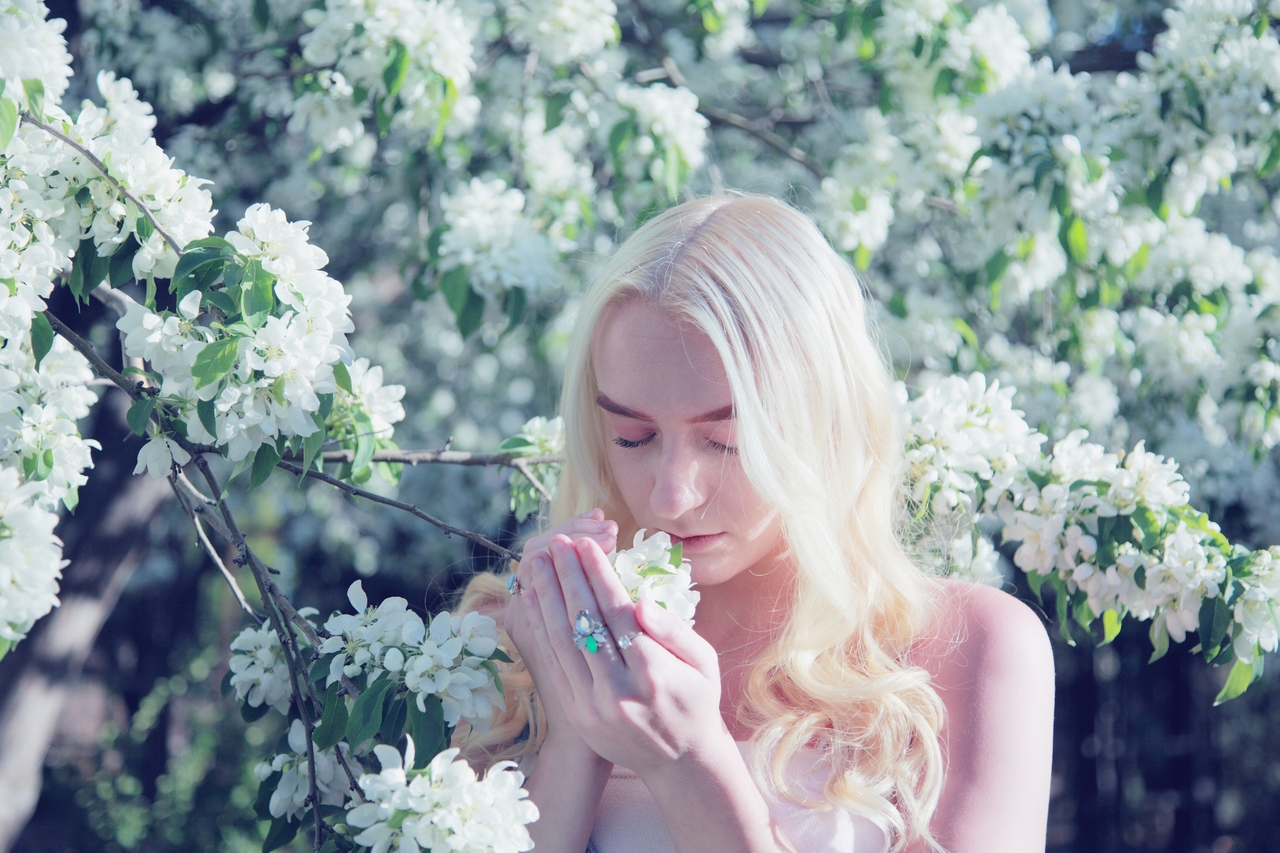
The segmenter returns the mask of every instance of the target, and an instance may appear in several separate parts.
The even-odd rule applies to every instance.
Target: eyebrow
[[[602,409],[617,415],[643,421],[653,421],[651,417],[627,408],[617,403],[601,392],[597,395],[596,402]],[[732,404],[693,417],[688,423],[704,423],[721,421],[730,419],[734,417],[734,412]]]

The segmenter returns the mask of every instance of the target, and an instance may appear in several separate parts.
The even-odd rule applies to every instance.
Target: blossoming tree
[[[299,611],[239,528],[230,480],[256,489],[278,469],[396,508],[511,559],[509,549],[390,495],[404,462],[509,466],[512,510],[523,520],[554,490],[559,439],[553,422],[506,423],[491,453],[402,450],[392,441],[406,391],[352,346],[351,293],[325,270],[330,260],[286,209],[327,194],[351,200],[330,232],[377,236],[402,280],[425,305],[446,305],[453,328],[438,339],[497,347],[511,329],[570,307],[594,253],[605,253],[637,223],[687,192],[739,187],[790,192],[865,276],[901,377],[911,539],[922,562],[979,580],[997,577],[1002,552],[1038,596],[1049,587],[1065,639],[1090,631],[1109,643],[1127,619],[1148,623],[1154,659],[1195,632],[1199,654],[1230,669],[1219,702],[1242,694],[1279,643],[1280,552],[1234,545],[1198,506],[1256,500],[1248,521],[1263,543],[1280,536],[1271,448],[1280,440],[1277,339],[1280,126],[1273,112],[1280,76],[1274,1],[1182,0],[1131,74],[1079,75],[1044,54],[1052,32],[1045,4],[888,0],[629,2],[378,0],[189,2],[184,13],[83,2],[79,59],[96,88],[79,107],[63,101],[73,78],[61,23],[37,0],[0,0],[0,654],[55,606],[62,560],[56,513],[74,511],[98,444],[79,430],[105,381],[129,397],[128,426],[145,440],[134,473],[166,479],[215,563],[223,564],[208,527],[257,583],[262,609],[234,642],[226,687],[252,716],[273,709],[291,718],[286,747],[257,768],[273,849],[307,824],[314,848],[526,850],[532,808],[521,799],[518,772],[500,765],[480,779],[448,747],[457,723],[482,728],[501,696],[502,653],[493,620],[474,614],[417,615],[398,597],[371,606],[358,583],[348,591],[354,615]],[[123,359],[115,363],[48,308],[55,288],[111,306]],[[678,555],[640,540],[619,571],[668,566],[659,594],[693,611]],[[254,121],[271,128],[272,150],[236,152]],[[134,84],[156,102],[169,125],[162,150],[155,115]]]

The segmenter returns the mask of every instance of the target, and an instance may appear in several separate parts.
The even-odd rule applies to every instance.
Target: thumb
[[[718,656],[714,648],[681,619],[650,599],[642,598],[637,603],[635,611],[637,621],[642,630],[676,657],[710,679],[719,680]]]

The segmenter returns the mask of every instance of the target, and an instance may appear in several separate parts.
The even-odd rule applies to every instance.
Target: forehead
[[[670,413],[689,414],[732,403],[731,393],[721,359],[707,334],[686,322],[682,322],[669,312],[638,300],[627,300],[607,308],[597,328],[591,351],[592,363],[600,392],[631,409],[655,416]]]

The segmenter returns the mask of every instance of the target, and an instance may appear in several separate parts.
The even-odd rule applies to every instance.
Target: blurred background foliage
[[[61,531],[71,559],[96,550],[125,568],[82,583],[118,596],[81,670],[48,674],[69,693],[46,761],[40,802],[13,849],[20,851],[255,851],[267,826],[255,816],[256,781],[249,770],[284,733],[277,714],[247,724],[219,691],[229,639],[244,626],[243,615],[173,501],[160,500],[154,513],[125,523],[92,513],[126,487],[139,442],[123,428],[120,408],[100,406],[90,434],[104,445],[80,511]],[[500,338],[493,328],[464,340],[442,298],[416,299],[412,268],[402,263],[427,237],[402,200],[408,188],[440,180],[425,160],[384,144],[373,154],[357,146],[310,163],[305,141],[283,135],[278,124],[236,111],[235,102],[184,101],[181,79],[149,79],[117,54],[110,66],[133,81],[158,112],[157,140],[187,172],[212,178],[220,230],[231,225],[249,202],[265,200],[313,223],[311,238],[330,255],[330,271],[355,299],[353,348],[409,390],[396,441],[404,448],[492,449],[531,416],[553,412],[567,324],[535,306],[526,322]],[[1129,625],[1112,646],[1067,646],[1053,631],[1058,685],[1053,788],[1048,840],[1050,851],[1166,850],[1223,853],[1280,850],[1280,674],[1273,668],[1241,699],[1212,708],[1224,673],[1179,650],[1150,666],[1144,626]],[[487,556],[400,513],[350,500],[324,485],[303,484],[277,473],[262,489],[233,495],[255,551],[282,572],[282,584],[298,605],[335,610],[348,583],[361,577],[372,601],[398,594],[427,612],[442,607],[472,572],[494,568]],[[1055,33],[1043,52],[1078,71],[1105,73],[1128,69],[1161,29],[1164,4],[1147,0],[1058,0],[1051,5]],[[509,545],[523,532],[509,510],[504,472],[425,466],[405,469],[398,496]],[[116,15],[133,15],[142,29],[157,23],[145,13],[152,3],[50,2],[50,14],[68,20],[66,36],[78,65],[73,86],[86,86],[108,49],[94,23]],[[32,639],[0,663],[0,691],[10,690],[38,652],[39,626]],[[92,307],[78,319],[103,351],[116,346]],[[1214,515],[1231,538],[1249,542],[1248,531],[1231,529],[1240,508],[1218,507]],[[761,174],[749,189],[789,195],[788,177]],[[174,2],[160,4],[189,27],[200,27],[196,9]],[[180,31],[155,31],[155,39],[184,39]],[[475,174],[487,152],[469,151]],[[72,104],[90,93],[72,91],[63,100]],[[77,579],[69,577],[64,597],[75,595]],[[767,73],[791,73],[786,61]]]

